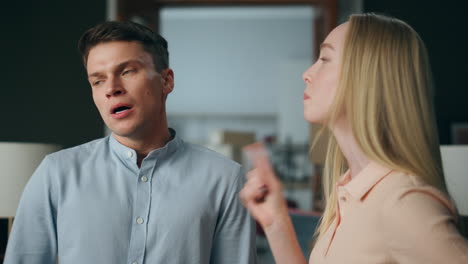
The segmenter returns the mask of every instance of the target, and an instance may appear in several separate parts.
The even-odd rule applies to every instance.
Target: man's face
[[[165,97],[173,90],[173,72],[169,68],[158,73],[155,69],[151,54],[145,51],[139,42],[113,41],[98,44],[90,50],[87,62],[87,69],[88,79],[92,88],[93,99],[105,123],[116,136],[137,140],[158,132],[165,117]]]

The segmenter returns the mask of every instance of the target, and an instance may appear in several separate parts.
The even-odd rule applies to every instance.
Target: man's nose
[[[125,90],[120,79],[113,77],[115,78],[110,78],[107,84],[106,91],[106,97],[108,98],[121,95],[125,93]]]

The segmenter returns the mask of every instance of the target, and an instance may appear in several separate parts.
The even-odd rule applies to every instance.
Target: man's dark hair
[[[85,32],[81,37],[78,43],[78,48],[82,56],[85,67],[86,67],[89,52],[92,48],[101,43],[116,41],[136,41],[142,44],[145,51],[149,52],[152,56],[156,71],[160,72],[169,67],[169,56],[167,46],[167,42],[164,38],[147,27],[133,22],[127,21],[122,22],[118,21],[110,21],[99,24]]]

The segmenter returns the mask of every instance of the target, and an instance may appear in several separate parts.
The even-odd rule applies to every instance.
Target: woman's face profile
[[[340,25],[332,31],[321,45],[319,58],[317,60],[311,67],[304,72],[303,79],[306,85],[304,93],[304,117],[308,122],[315,123],[319,123],[323,124],[325,122],[336,92],[340,74],[344,41],[349,25],[348,21],[345,23]]]

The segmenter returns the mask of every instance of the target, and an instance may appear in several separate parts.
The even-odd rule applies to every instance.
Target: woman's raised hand
[[[267,151],[262,143],[255,143],[244,148],[245,153],[253,165],[254,169],[247,173],[247,181],[240,193],[240,197],[244,205],[265,231],[277,221],[284,221],[284,218],[289,218],[287,204],[284,197],[281,183],[275,174],[268,159]]]

